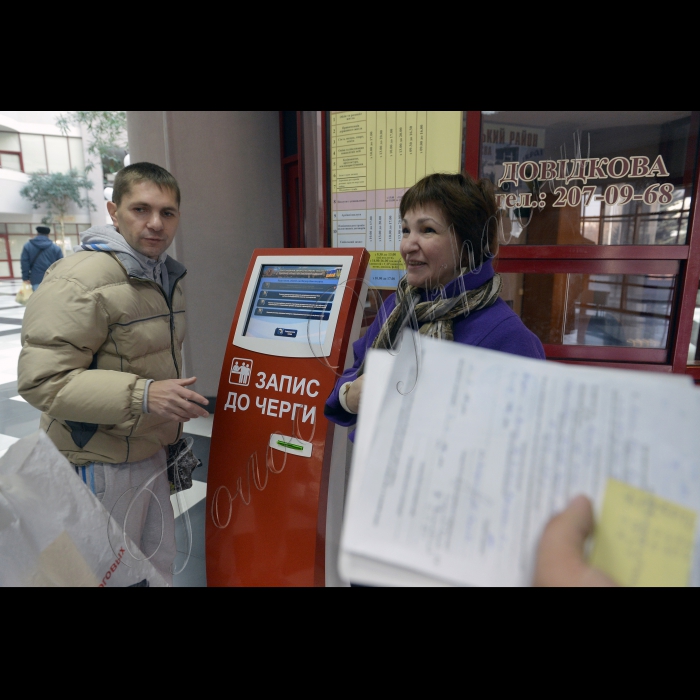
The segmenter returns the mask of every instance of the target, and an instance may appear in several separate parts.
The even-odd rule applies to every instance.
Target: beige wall
[[[131,163],[147,160],[169,169],[179,182],[182,194],[181,221],[172,254],[189,269],[184,285],[187,301],[188,330],[185,345],[185,368],[188,376],[197,376],[196,391],[209,397],[217,393],[220,371],[231,323],[247,266],[254,247],[283,247],[282,199],[279,130],[279,112],[148,112],[129,111],[127,115]]]

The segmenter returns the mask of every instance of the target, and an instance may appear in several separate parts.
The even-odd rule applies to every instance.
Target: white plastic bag
[[[62,456],[44,432],[40,431],[15,443],[0,460],[0,586],[98,586],[102,587],[165,586],[166,582],[132,542],[125,546],[124,534],[98,500],[83,484],[68,461]]]
[[[16,295],[15,300],[17,304],[26,305],[29,299],[33,292],[33,289],[31,283],[25,281],[20,289]]]

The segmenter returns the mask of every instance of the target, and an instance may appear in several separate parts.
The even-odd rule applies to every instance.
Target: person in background
[[[32,295],[23,320],[21,351],[18,366],[18,390],[26,401],[43,412],[40,425],[113,518],[169,583],[175,556],[174,517],[166,468],[166,447],[179,441],[184,421],[207,415],[205,398],[188,388],[197,378],[183,379],[181,350],[185,332],[185,303],[181,282],[187,269],[165,253],[175,237],[180,217],[180,189],[173,175],[159,166],[149,163],[136,163],[122,169],[115,177],[112,201],[106,204],[114,225],[96,226],[80,234],[80,250],[52,267],[38,291]]]
[[[618,585],[605,574],[587,564],[584,555],[585,540],[593,533],[594,521],[591,501],[585,495],[579,495],[572,500],[566,509],[551,519],[545,528],[539,544],[535,574],[533,585],[548,587],[610,587]]]
[[[51,230],[48,226],[37,226],[36,230],[38,235],[24,244],[21,256],[21,262],[22,280],[31,284],[34,291],[38,288],[48,268],[55,262],[63,258],[63,253],[58,245],[52,242],[49,237]]]
[[[500,297],[501,279],[494,271],[491,261],[497,245],[497,208],[492,185],[486,178],[476,181],[469,175],[436,173],[423,178],[404,194],[400,206],[403,228],[400,252],[406,266],[406,274],[400,281],[396,292],[387,299],[365,335],[353,344],[355,363],[338,380],[325,406],[324,413],[328,419],[342,426],[350,426],[356,423],[364,378],[363,369],[368,348],[394,348],[403,328],[409,326],[426,336],[539,359],[545,359],[542,343]]]

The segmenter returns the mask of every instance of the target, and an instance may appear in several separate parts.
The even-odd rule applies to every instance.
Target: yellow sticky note
[[[691,510],[614,479],[608,479],[601,518],[596,527],[590,564],[606,573],[618,583],[625,586],[687,586],[689,582],[697,513]]]

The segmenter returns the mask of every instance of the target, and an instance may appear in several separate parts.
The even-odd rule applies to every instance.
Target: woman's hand
[[[359,407],[364,378],[365,375],[361,375],[359,378],[352,382],[345,397],[346,403],[350,410],[355,413],[359,413]]]

